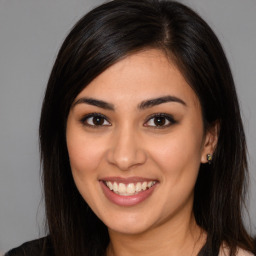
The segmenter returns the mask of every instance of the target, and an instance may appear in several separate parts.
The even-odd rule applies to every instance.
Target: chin
[[[128,235],[138,235],[143,233],[149,230],[149,227],[145,226],[143,226],[136,224],[132,224],[134,225],[125,225],[119,226],[115,225],[111,227],[108,227],[109,231],[112,232],[110,231],[117,233]]]
[[[112,220],[109,220],[105,222],[106,226],[108,227],[109,231],[125,234],[130,235],[137,235],[145,232],[149,230],[150,230],[153,225],[154,221],[144,214],[140,216],[133,214],[127,215],[129,214],[125,214],[121,216],[123,217],[117,217]]]

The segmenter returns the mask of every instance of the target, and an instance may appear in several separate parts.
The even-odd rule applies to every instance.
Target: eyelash
[[[86,126],[93,128],[99,128],[105,126],[110,126],[111,126],[111,125],[106,116],[102,114],[98,113],[91,113],[87,115],[86,115],[81,119],[81,123]],[[96,124],[92,125],[94,124],[89,124],[88,121],[91,117],[92,119],[94,118],[98,118],[96,117],[103,119],[103,124],[98,124],[98,125]],[[109,122],[108,123],[107,125],[106,124],[104,125],[105,122]],[[93,123],[93,120],[92,121]]]
[[[149,127],[151,127],[155,129],[163,129],[168,127],[178,122],[173,118],[173,116],[172,115],[163,113],[158,113],[154,114],[149,117],[144,125],[144,126]],[[163,125],[158,125],[160,126],[156,125],[156,124],[153,120],[157,118],[164,118],[165,120],[165,124]],[[147,125],[147,124],[151,119],[154,122],[155,126],[151,125]],[[170,123],[166,124],[167,120]]]
[[[168,127],[178,122],[173,118],[173,116],[168,114],[162,113],[156,113],[158,114],[153,114],[148,118],[144,124],[145,127],[150,127],[156,129],[163,129]],[[106,116],[100,113],[91,113],[85,116],[80,120],[83,125],[93,128],[99,128],[105,126],[111,126],[111,124]],[[92,119],[90,122],[94,122],[93,121],[93,118],[100,118],[103,123],[98,124],[98,125],[94,123],[95,124],[90,124],[88,121],[91,117]],[[157,125],[153,120],[157,118],[164,118],[164,124],[162,125]],[[146,124],[151,120],[153,121],[155,125],[150,125]],[[104,124],[106,122],[109,124]],[[168,124],[165,123],[168,122]]]

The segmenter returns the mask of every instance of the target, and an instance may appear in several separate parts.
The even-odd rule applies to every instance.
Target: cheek
[[[71,167],[73,175],[75,176],[79,176],[80,179],[82,179],[89,175],[90,175],[96,172],[94,172],[97,168],[99,164],[102,153],[101,150],[102,147],[99,147],[96,142],[96,141],[82,135],[79,135],[79,132],[74,132],[71,134],[67,133],[67,144],[70,162]]]
[[[197,179],[200,163],[201,143],[200,145],[201,136],[199,140],[197,135],[192,136],[193,133],[176,133],[174,138],[171,136],[156,147],[152,147],[151,156],[158,169],[161,170],[161,182],[163,183],[161,194],[167,197],[163,197],[163,201],[159,200],[158,204],[162,207],[162,212],[163,216],[168,215],[171,213],[175,214],[176,211],[187,207],[189,212],[191,209],[194,187]]]
[[[160,168],[164,172],[166,176],[171,177],[170,181],[174,184],[179,184],[178,180],[181,179],[190,181],[191,179],[195,180],[199,169],[201,157],[201,144],[202,138],[201,133],[191,129],[181,130],[174,135],[170,134],[169,138],[165,138],[157,147],[151,147],[151,156],[154,161]]]
[[[98,174],[97,170],[102,154],[98,144],[88,136],[83,136],[83,133],[79,134],[78,132],[72,132],[72,134],[67,133],[67,144],[70,162],[71,169],[74,181],[78,190],[84,199],[91,208],[95,209],[95,193],[94,193],[98,186]]]

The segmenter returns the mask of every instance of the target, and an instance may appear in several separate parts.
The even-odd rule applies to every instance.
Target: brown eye
[[[99,116],[97,117],[92,117],[92,121],[93,125],[103,125],[104,123],[104,118]]]
[[[154,124],[157,126],[161,126],[165,125],[168,120],[165,119],[167,118],[160,116],[159,117],[155,117],[153,120]]]
[[[145,126],[156,128],[162,128],[169,127],[171,125],[176,123],[176,122],[172,116],[167,114],[156,114],[152,116],[151,116],[145,124]]]
[[[95,113],[88,115],[81,120],[82,123],[87,126],[96,127],[105,126],[109,126],[111,125],[104,115],[99,114]]]

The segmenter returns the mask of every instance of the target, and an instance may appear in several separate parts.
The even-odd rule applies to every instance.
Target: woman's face
[[[206,162],[206,154],[212,151],[210,134],[204,133],[200,103],[194,92],[184,79],[179,71],[166,57],[160,50],[148,50],[131,55],[116,63],[101,74],[82,90],[73,103],[68,117],[66,135],[71,167],[75,183],[82,196],[97,216],[113,231],[129,234],[135,234],[156,228],[164,223],[172,225],[178,225],[184,223],[191,217],[193,201],[193,192],[199,168],[201,162]]]

